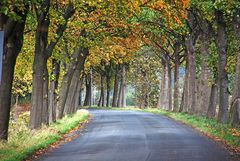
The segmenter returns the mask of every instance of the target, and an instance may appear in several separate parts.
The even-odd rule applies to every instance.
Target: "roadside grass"
[[[49,127],[45,126],[38,130],[31,130],[27,127],[29,120],[29,114],[25,113],[19,116],[18,121],[16,122],[11,121],[10,125],[9,134],[9,138],[8,142],[0,142],[0,161],[20,161],[25,159],[36,151],[40,149],[48,147],[51,144],[61,139],[63,134],[65,134],[77,126],[82,122],[88,119],[89,115],[88,110],[79,110],[76,114],[64,117],[63,119],[59,120],[55,123],[51,124]]]
[[[153,113],[159,115],[163,115],[184,123],[191,126],[200,131],[203,132],[216,140],[220,140],[219,139],[224,141],[233,148],[240,148],[240,128],[234,128],[229,124],[224,124],[218,123],[216,119],[208,119],[207,117],[195,115],[190,115],[186,113],[172,112],[161,109],[155,108],[148,108],[142,109],[134,107],[128,107],[124,108],[106,108],[104,109],[121,110],[131,110],[148,112]],[[92,107],[95,108],[97,107]]]

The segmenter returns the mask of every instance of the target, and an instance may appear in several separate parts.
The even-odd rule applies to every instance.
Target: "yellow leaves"
[[[232,135],[238,137],[240,137],[240,131],[235,128],[232,128],[231,131]]]
[[[183,5],[183,8],[189,8],[189,2],[191,1],[187,0],[181,0]]]
[[[173,17],[175,22],[181,26],[183,26],[183,24],[181,20],[176,16]]]
[[[157,3],[156,1],[155,8],[163,9],[167,6],[166,5],[164,1],[158,1]]]
[[[116,64],[120,64],[131,61],[133,58],[133,53],[135,53],[140,47],[140,40],[135,37],[135,36],[132,35],[126,38],[116,37],[106,37],[103,42],[99,46],[95,46],[91,48],[90,49],[90,55],[87,59],[87,61],[85,65],[85,70],[88,71],[92,65],[93,68],[102,64],[100,63],[109,64],[111,60],[112,61]]]

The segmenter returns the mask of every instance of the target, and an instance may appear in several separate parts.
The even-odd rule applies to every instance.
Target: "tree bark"
[[[223,18],[223,14],[222,11],[216,11],[215,15],[217,24],[217,36],[216,38],[217,50],[219,57],[219,75],[218,73],[219,79],[219,104],[218,121],[222,123],[227,123],[228,117],[228,110],[229,102],[228,97],[229,99],[228,88],[228,78],[226,69],[227,67],[227,52],[228,44],[226,27],[226,23]]]

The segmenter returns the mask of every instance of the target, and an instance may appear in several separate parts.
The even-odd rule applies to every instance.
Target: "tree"
[[[8,2],[4,1],[0,3],[0,30],[4,31],[4,40],[3,53],[4,57],[3,62],[3,69],[2,78],[0,86],[0,112],[1,110],[0,117],[0,140],[7,140],[8,136],[8,129],[10,113],[11,100],[11,96],[12,86],[14,74],[14,69],[17,57],[21,50],[23,43],[24,30],[26,19],[28,13],[29,7],[29,1],[25,1],[21,4]]]

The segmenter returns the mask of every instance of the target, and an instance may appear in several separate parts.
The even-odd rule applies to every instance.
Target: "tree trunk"
[[[122,98],[121,102],[122,101],[121,105],[123,106],[121,107],[126,107],[126,79],[125,81],[126,77],[126,69],[125,65],[123,65],[122,70]]]
[[[84,103],[84,106],[91,106],[91,101],[92,93],[92,89],[91,85],[92,87],[92,82],[91,73],[89,73],[86,77],[85,81],[86,79],[86,91]]]
[[[101,96],[101,92],[100,91],[100,95],[97,106],[100,107],[101,105],[101,98],[102,100]]]
[[[60,72],[60,64],[57,60],[53,59],[52,62],[52,70],[51,77],[54,78],[50,80],[50,84],[49,97],[49,123],[57,121],[56,120],[56,114],[57,98],[57,94],[58,84]]]
[[[209,53],[210,43],[208,34],[209,34],[208,30],[205,30],[201,35],[200,39],[201,43],[200,49],[201,53],[200,55],[201,59],[201,69],[198,86],[199,90],[198,94],[198,98],[196,111],[198,114],[205,115],[207,114],[211,89],[209,86],[209,82],[208,81],[210,78],[210,70],[208,66]]]
[[[44,66],[44,74],[43,79],[44,77],[43,88],[43,103],[42,118],[42,123],[46,125],[50,124],[49,123],[49,104],[48,100],[49,84],[49,76],[47,66],[47,61],[46,64]]]
[[[102,73],[101,75],[101,107],[104,107],[105,105],[105,91],[104,87],[105,77]]]
[[[118,85],[119,87],[118,83],[119,85],[118,74],[118,70],[116,70],[114,84],[113,98],[112,103],[112,107],[117,107],[117,103],[118,93]]]
[[[174,70],[174,99],[173,97],[174,101],[173,110],[175,112],[177,112],[179,108],[179,69],[180,63],[179,52],[179,48],[180,46],[177,42],[174,46],[174,53],[175,61],[174,65],[175,63]]]
[[[172,76],[171,65],[169,61],[168,64],[168,98],[167,96],[168,100],[168,106],[167,110],[170,111],[172,110]]]
[[[187,57],[186,61],[185,74],[184,82],[183,93],[182,100],[180,108],[181,109],[183,110],[180,112],[188,112],[189,106],[188,108],[189,102],[189,98],[188,100],[189,96],[189,77],[188,79],[189,75],[189,61]]]
[[[0,139],[2,140],[7,140],[8,136],[8,130],[10,114],[11,102],[11,95],[12,87],[14,72],[14,68],[16,63],[16,59],[22,47],[23,43],[23,33],[25,25],[26,18],[28,7],[26,7],[25,13],[20,13],[19,15],[22,19],[18,22],[12,20],[8,17],[4,15],[0,15],[0,30],[4,31],[4,37],[3,56],[2,77],[0,85]]]
[[[74,104],[74,108],[73,113],[74,113],[78,110],[80,105],[82,105],[80,103],[81,99],[80,101],[81,95],[82,86],[84,78],[85,77],[81,77],[78,83],[77,91],[74,100],[75,98]]]
[[[230,121],[233,126],[239,126],[240,124],[240,19],[239,21],[240,13],[240,9],[238,9],[234,17],[233,22],[236,39],[238,40],[238,52],[236,68],[236,74],[234,86],[234,91],[231,104],[230,117]]]
[[[217,100],[218,94],[218,87],[216,83],[215,83],[213,84],[212,84],[210,96],[208,108],[207,113],[207,117],[210,118],[214,118],[216,113]]]
[[[47,66],[47,55],[46,50],[48,42],[48,30],[50,22],[48,15],[47,17],[48,10],[46,10],[41,16],[38,22],[36,34],[35,53],[34,57],[33,70],[33,81],[32,102],[32,106],[30,114],[30,127],[34,129],[39,128],[44,121],[45,124],[47,120],[44,118],[49,116],[45,116],[47,109],[47,98],[45,98],[46,91],[48,86],[46,81],[48,81]]]
[[[189,85],[188,92],[189,90],[189,97],[185,98],[188,99],[189,99],[189,105],[186,107],[189,107],[189,113],[191,114],[195,113],[196,109],[195,110],[196,104],[196,60],[195,51],[193,43],[193,39],[192,35],[188,35],[187,39],[186,40],[186,44],[189,67],[188,78],[187,76]]]
[[[109,107],[110,105],[110,89],[111,91],[110,85],[111,81],[110,83],[111,79],[111,78],[108,74],[106,79],[107,87],[107,93],[106,102],[106,106]]]
[[[167,67],[166,62],[163,58],[162,60],[162,66],[163,66],[161,78],[162,78],[161,85],[160,94],[157,105],[158,108],[162,108],[166,109],[166,100],[167,98],[166,99],[167,95],[166,97],[167,93],[167,80],[168,76],[167,72],[168,74],[167,69],[168,71]]]
[[[26,6],[25,10],[18,13],[21,18],[21,21],[17,22],[18,21],[14,21],[7,16],[3,15],[4,14],[0,15],[0,31],[4,31],[3,48],[3,55],[2,74],[2,78],[0,81],[0,134],[0,140],[7,140],[8,136],[8,130],[10,114],[11,102],[11,96],[12,86],[14,74],[14,68],[16,63],[16,59],[22,47],[23,43],[23,32],[24,30],[28,6]]]
[[[121,75],[119,88],[118,99],[117,103],[117,107],[122,107],[122,91],[123,87],[121,86],[123,86],[122,79],[122,75]]]
[[[184,91],[183,89],[183,93],[182,94],[180,108],[179,106],[178,112],[183,112],[184,106],[183,108],[184,104],[184,98],[185,96]],[[184,89],[184,87],[182,88]],[[185,85],[184,84],[184,86],[185,86]]]
[[[227,123],[228,117],[228,110],[229,102],[228,97],[229,99],[228,88],[228,78],[226,68],[227,70],[227,51],[228,43],[226,29],[226,24],[224,21],[223,17],[223,13],[220,11],[216,11],[217,31],[216,43],[217,45],[217,50],[219,57],[219,75],[218,73],[219,79],[219,104],[218,121],[222,123]]]

